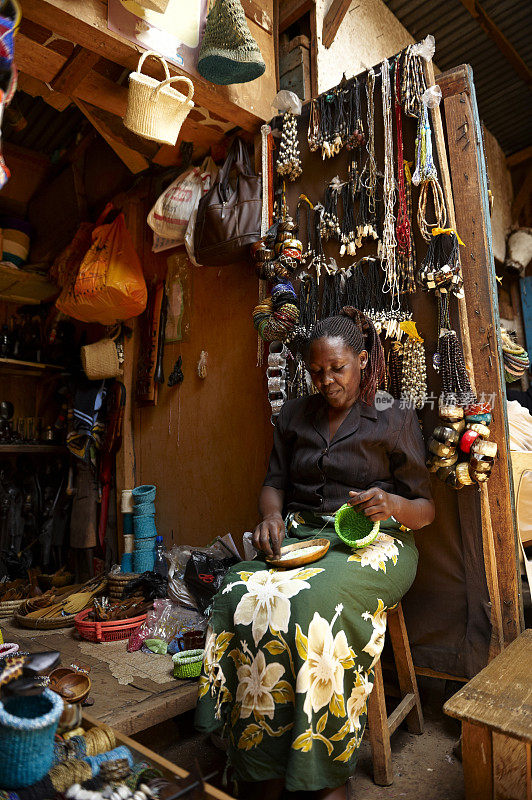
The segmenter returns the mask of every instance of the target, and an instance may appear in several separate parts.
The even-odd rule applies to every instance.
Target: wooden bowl
[[[266,557],[267,564],[283,569],[290,569],[312,563],[322,558],[328,551],[330,544],[330,540],[321,538],[304,541],[282,547],[281,550],[281,558],[270,557]],[[305,556],[305,550],[312,546],[319,546],[321,550],[313,551]],[[280,560],[286,553],[293,553],[293,557]]]
[[[67,674],[60,678],[54,686],[50,683],[50,687],[64,699],[68,704],[82,703],[87,697],[91,688],[91,680],[86,674],[73,671],[69,674]]]

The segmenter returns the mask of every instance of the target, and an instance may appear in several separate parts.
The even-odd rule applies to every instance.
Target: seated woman
[[[308,791],[320,798],[345,798],[345,783],[353,773],[364,728],[374,666],[382,651],[386,626],[386,610],[399,602],[415,578],[418,556],[411,530],[420,529],[434,519],[423,440],[415,413],[394,402],[374,404],[375,392],[385,372],[381,341],[372,323],[355,309],[345,308],[339,316],[324,319],[315,327],[310,346],[308,367],[318,394],[287,402],[279,413],[269,467],[259,501],[262,520],[254,532],[253,543],[264,555],[279,554],[281,545],[318,537],[331,540],[327,556],[310,565],[288,570],[270,569],[261,558],[233,566],[215,600],[208,634],[196,721],[201,730],[210,732],[225,725],[231,763],[240,784],[240,797],[275,799],[283,792]],[[333,514],[347,501],[381,527],[375,542],[361,549],[351,549],[335,535]]]

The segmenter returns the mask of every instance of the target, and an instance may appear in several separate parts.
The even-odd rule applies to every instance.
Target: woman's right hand
[[[281,544],[286,534],[286,529],[281,513],[274,513],[264,517],[262,521],[256,528],[253,534],[252,543],[256,549],[262,551],[265,555],[278,557],[280,554]]]

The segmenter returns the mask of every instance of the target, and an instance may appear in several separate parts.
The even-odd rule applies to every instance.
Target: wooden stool
[[[420,735],[423,731],[424,722],[408,638],[401,603],[394,608],[389,610],[387,615],[388,629],[393,651],[400,689],[401,700],[390,716],[387,715],[381,663],[380,658],[374,668],[374,686],[367,703],[368,711],[367,719],[373,762],[374,783],[384,786],[393,784],[393,773],[390,738],[402,721],[406,720],[408,731]]]
[[[530,800],[532,793],[532,684],[531,672],[532,654],[532,630],[527,629],[452,697],[444,704],[444,712],[462,721],[462,756],[466,800],[492,800],[496,798],[510,798],[514,800]]]

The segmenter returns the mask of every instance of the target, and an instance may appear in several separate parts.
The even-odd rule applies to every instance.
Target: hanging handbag
[[[211,188],[199,202],[195,225],[194,240],[195,259],[198,264],[209,266],[224,266],[247,260],[249,253],[249,245],[259,240],[260,236],[262,197],[261,178],[253,173],[248,154],[241,140],[237,136],[231,146],[224,164]],[[235,189],[230,186],[229,176],[233,165],[237,174]]]
[[[215,0],[207,18],[197,66],[198,71],[206,80],[219,85],[237,84],[255,80],[265,72],[265,64],[259,48],[250,32],[240,0]]]

